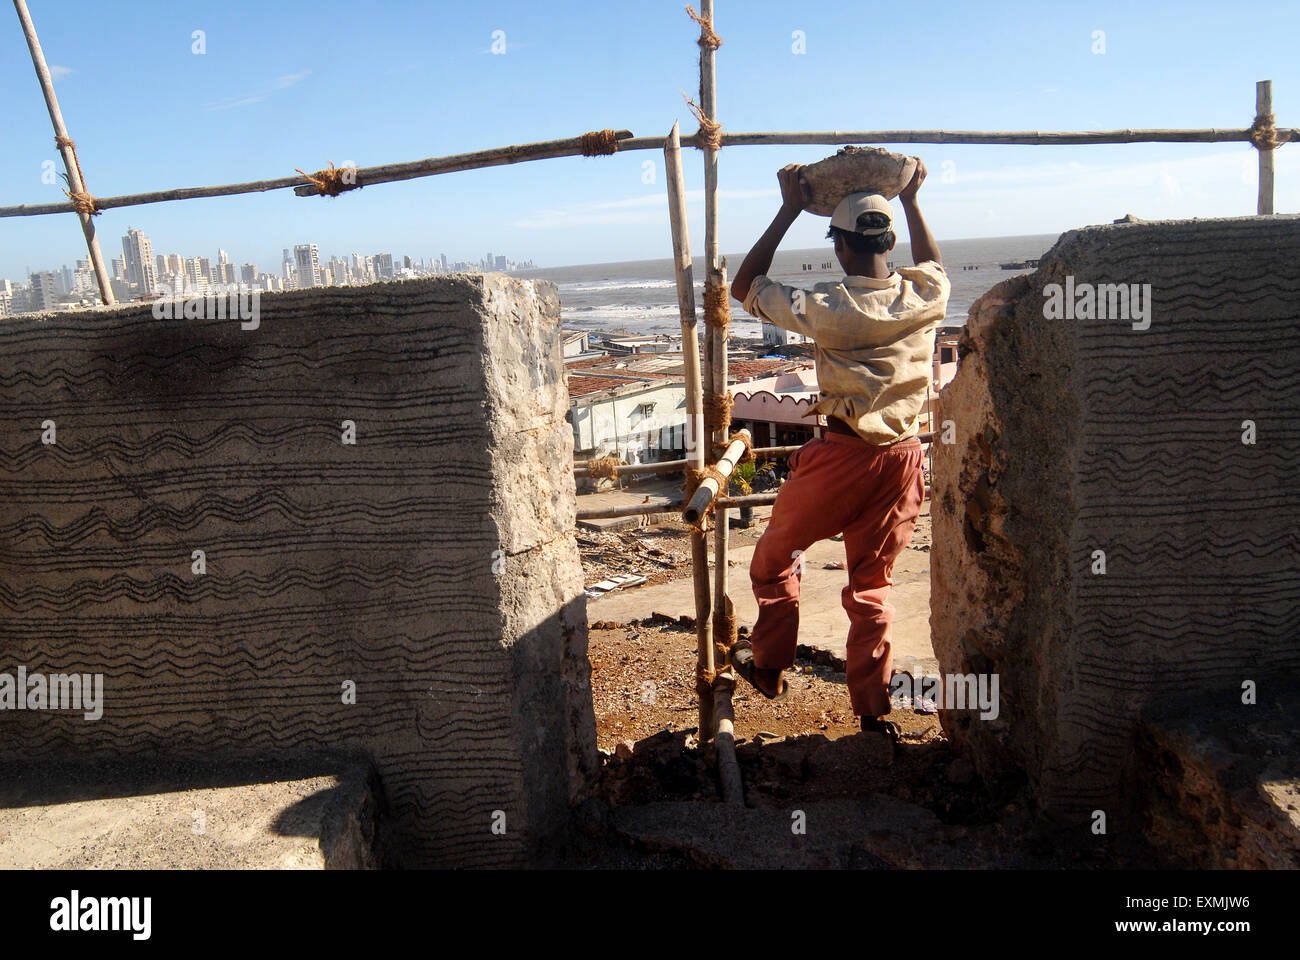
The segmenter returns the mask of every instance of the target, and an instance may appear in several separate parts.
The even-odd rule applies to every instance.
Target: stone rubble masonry
[[[0,711],[0,762],[155,754],[242,758],[324,751],[367,757],[383,781],[394,865],[502,866],[543,860],[597,768],[581,571],[573,531],[576,505],[555,285],[486,274],[261,295],[259,328],[244,331],[237,320],[157,320],[148,304],[9,318],[0,329],[3,424],[0,436],[0,670],[104,672],[104,716],[94,723],[68,711]],[[57,423],[57,445],[41,444],[41,423]],[[356,445],[342,444],[343,420],[356,422]],[[207,574],[192,573],[193,550],[205,550]],[[342,702],[346,681],[356,683],[356,705]]]
[[[1285,687],[1278,679],[1300,668],[1300,479],[1300,216],[1275,216],[1089,227],[1063,235],[1034,273],[1001,282],[974,304],[963,338],[960,371],[940,396],[940,421],[953,420],[956,442],[934,445],[932,584],[932,637],[944,672],[997,672],[1001,714],[987,721],[968,711],[943,711],[944,729],[967,751],[986,780],[1023,770],[1043,810],[1058,818],[1090,821],[1093,810],[1107,811],[1110,833],[1125,828],[1138,770],[1134,746],[1141,717],[1172,696],[1192,696],[1206,714],[1251,722],[1270,713]],[[1151,284],[1152,318],[1145,332],[1123,319],[1044,319],[1045,285],[1079,283]],[[1259,705],[1242,705],[1243,683],[1257,685]],[[1256,423],[1257,443],[1242,444],[1244,420]],[[1105,575],[1092,573],[1097,550],[1105,552]]]

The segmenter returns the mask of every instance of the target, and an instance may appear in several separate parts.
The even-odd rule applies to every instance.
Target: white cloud
[[[285,75],[277,78],[275,82],[275,87],[279,89],[293,86],[302,80],[310,74],[312,70],[305,70],[298,73]]]
[[[51,65],[49,69],[52,81],[57,81],[77,72],[74,68],[58,65]]]
[[[298,73],[283,75],[276,78],[271,88],[254,94],[229,99],[206,105],[204,109],[208,111],[226,110],[264,101],[275,91],[293,86],[300,82],[310,74],[312,70],[305,70]]]

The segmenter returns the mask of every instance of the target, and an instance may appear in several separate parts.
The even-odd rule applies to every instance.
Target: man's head
[[[895,246],[896,238],[893,228],[893,216],[889,202],[881,194],[862,192],[846,195],[833,212],[827,236],[833,240],[837,258],[847,274],[877,275],[884,276],[889,272],[882,262],[885,256]]]

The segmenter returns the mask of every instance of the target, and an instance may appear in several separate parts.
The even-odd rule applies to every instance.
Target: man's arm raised
[[[924,164],[917,157],[917,165],[913,178],[899,195],[908,224],[910,246],[915,264],[931,261],[942,264],[941,256],[938,245],[925,222],[919,207],[917,193],[927,174]]]
[[[777,172],[782,194],[782,205],[771,224],[744,258],[731,283],[731,295],[743,303],[755,278],[767,274],[778,246],[786,233],[810,200],[810,190],[802,179],[801,165],[790,164]]]

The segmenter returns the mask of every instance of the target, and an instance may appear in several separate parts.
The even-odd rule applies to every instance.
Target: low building
[[[613,455],[628,463],[640,463],[685,457],[686,401],[684,383],[680,380],[650,376],[614,375],[604,372],[571,370],[568,378],[570,405],[568,417],[574,432],[575,457],[580,459]]]
[[[825,416],[808,413],[820,397],[815,370],[810,366],[802,366],[795,369],[734,384],[731,389],[733,399],[732,416],[733,429],[748,429],[756,446],[780,446],[801,444],[819,434],[825,425]]]

